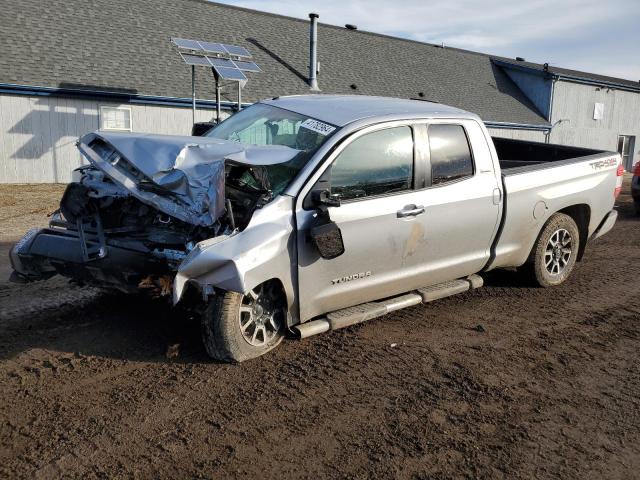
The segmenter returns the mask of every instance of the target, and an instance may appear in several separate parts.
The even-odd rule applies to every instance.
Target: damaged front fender
[[[287,299],[290,320],[297,317],[297,309],[295,289],[297,272],[295,251],[294,228],[291,214],[294,198],[287,196],[280,196],[268,205],[255,212],[251,221],[243,232],[200,242],[181,264],[174,280],[174,303],[180,302],[187,284],[195,284],[202,292],[209,292],[213,288],[243,293],[268,280],[277,279],[282,283]]]

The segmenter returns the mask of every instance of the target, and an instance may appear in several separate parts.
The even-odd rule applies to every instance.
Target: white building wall
[[[122,104],[112,102],[45,96],[0,95],[0,183],[66,183],[70,181],[72,170],[86,163],[74,144],[80,136],[99,128],[99,114],[101,106],[118,106]],[[132,131],[137,132],[185,135],[190,134],[192,123],[192,111],[188,108],[127,104],[131,109]],[[209,121],[216,115],[213,110],[197,110],[196,121]]]
[[[557,81],[554,88],[552,114],[552,124],[560,120],[570,120],[559,123],[552,131],[550,137],[550,142],[561,144],[616,151],[617,147],[618,135],[626,135],[635,136],[634,155],[632,165],[640,160],[640,93],[631,92],[562,81]],[[604,115],[601,120],[593,120],[595,103],[604,103]]]
[[[545,131],[531,130],[507,129],[488,128],[490,135],[496,137],[539,142],[545,142]]]

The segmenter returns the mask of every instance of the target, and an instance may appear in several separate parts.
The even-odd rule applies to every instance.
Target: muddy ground
[[[301,341],[288,341],[263,358],[239,365],[218,364],[208,360],[201,346],[197,324],[156,302],[70,286],[61,278],[20,287],[0,281],[0,478],[276,478],[580,478],[640,479],[640,219],[634,216],[628,195],[620,197],[620,218],[613,232],[593,243],[568,284],[548,290],[530,288],[511,272],[489,275],[485,289],[402,311],[365,324]],[[28,227],[47,223],[45,214],[55,208],[61,187],[0,187],[0,275],[8,272],[5,254],[10,243]]]

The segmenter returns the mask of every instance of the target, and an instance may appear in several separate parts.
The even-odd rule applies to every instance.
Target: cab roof
[[[477,116],[469,112],[442,104],[425,101],[361,95],[327,95],[315,94],[311,95],[285,96],[261,101],[261,103],[271,105],[295,112],[333,125],[341,127],[353,122],[369,118],[394,117],[405,115],[410,118],[423,117],[429,118],[433,117],[476,118]]]

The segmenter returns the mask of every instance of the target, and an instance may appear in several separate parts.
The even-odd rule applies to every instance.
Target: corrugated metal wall
[[[562,119],[569,119],[569,122],[562,122],[553,129],[550,136],[550,142],[555,143],[616,151],[618,135],[628,135],[636,137],[634,152],[633,163],[640,161],[640,94],[631,92],[568,82],[558,81],[555,86],[552,114],[552,123]],[[593,120],[595,102],[604,104],[604,117],[600,120]]]
[[[491,136],[521,140],[525,140],[539,142],[545,142],[545,132],[536,130],[505,129],[488,128],[489,132]]]
[[[85,133],[99,129],[99,112],[101,106],[117,106],[121,104],[100,101],[72,99],[52,96],[34,96],[0,95],[0,183],[65,183],[70,181],[72,171],[84,162],[75,145],[76,140]],[[131,107],[132,130],[139,132],[187,135],[191,132],[192,114],[190,109],[147,105],[126,105]],[[208,110],[198,110],[196,121],[208,121],[214,116],[215,112]]]

